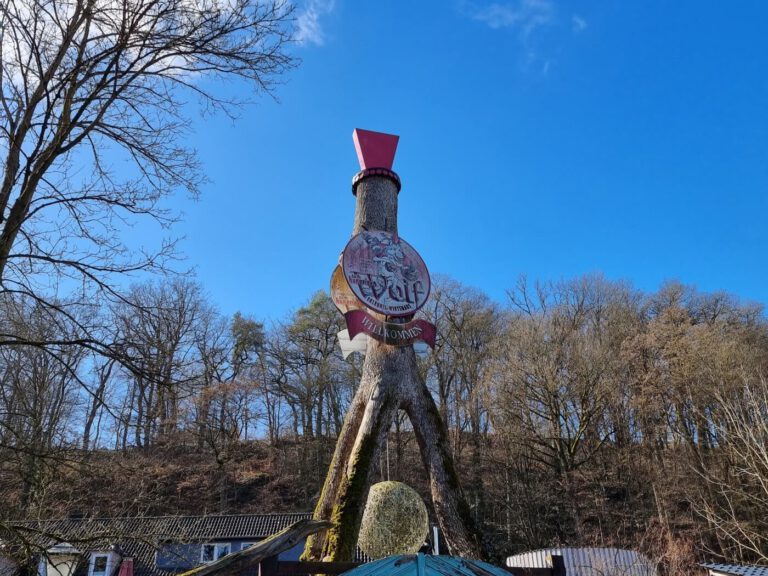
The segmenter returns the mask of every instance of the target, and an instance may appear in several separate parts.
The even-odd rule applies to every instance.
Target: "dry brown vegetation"
[[[768,331],[761,309],[724,294],[704,294],[672,282],[650,296],[598,276],[545,285],[517,284],[504,307],[451,280],[440,279],[424,314],[438,325],[438,347],[419,361],[449,429],[450,441],[473,512],[497,555],[551,545],[613,545],[646,550],[671,573],[686,573],[703,557],[750,561],[766,560],[768,389],[764,378]],[[342,319],[322,292],[284,322],[267,329],[247,317],[221,318],[191,282],[136,286],[133,291],[148,317],[133,315],[129,326],[119,307],[109,311],[131,361],[128,369],[118,358],[58,357],[48,369],[38,348],[0,348],[3,376],[0,477],[6,518],[60,516],[75,510],[97,515],[310,511],[317,498],[347,403],[358,380],[360,359],[342,360],[335,339]],[[415,441],[403,417],[392,428],[380,465],[380,477],[406,481],[426,496],[429,492]],[[147,370],[131,371],[143,361]]]

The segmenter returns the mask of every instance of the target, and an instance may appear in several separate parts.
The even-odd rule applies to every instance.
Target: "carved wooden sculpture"
[[[315,520],[331,520],[331,528],[308,538],[304,559],[335,561],[351,560],[354,554],[358,533],[375,462],[398,409],[403,409],[410,418],[429,477],[432,500],[438,521],[451,554],[466,557],[483,558],[483,549],[462,490],[449,449],[445,428],[433,399],[418,371],[413,345],[395,346],[369,338],[360,384],[348,410],[314,515]],[[390,169],[398,140],[396,136],[356,130],[355,141],[362,170],[352,179],[356,202],[353,236],[363,231],[385,231],[397,236],[399,177]],[[395,323],[406,323],[410,318],[386,318],[372,314],[380,320]]]

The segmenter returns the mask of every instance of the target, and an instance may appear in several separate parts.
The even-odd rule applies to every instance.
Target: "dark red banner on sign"
[[[344,314],[351,339],[360,333],[365,333],[379,341],[396,346],[404,346],[412,344],[418,340],[422,340],[433,349],[435,345],[436,329],[434,325],[424,320],[418,319],[404,324],[384,322],[375,318],[363,310],[351,310]]]

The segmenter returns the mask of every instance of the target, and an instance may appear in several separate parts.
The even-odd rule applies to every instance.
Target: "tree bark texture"
[[[436,515],[450,552],[455,555],[476,558],[484,557],[480,540],[463,494],[448,446],[445,428],[435,404],[418,372],[415,353],[412,346],[396,347],[369,338],[360,384],[347,413],[314,515],[317,520],[331,520],[331,526],[327,531],[317,533],[308,539],[303,558],[307,560],[350,561],[354,558],[360,524],[374,470],[381,448],[399,408],[404,409],[411,420],[430,479],[430,487]],[[397,186],[385,177],[373,176],[358,183],[353,235],[366,231],[384,231],[397,234]]]

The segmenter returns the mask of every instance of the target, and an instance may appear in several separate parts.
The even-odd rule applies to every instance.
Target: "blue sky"
[[[294,49],[303,62],[276,90],[277,101],[262,97],[234,122],[219,116],[198,119],[191,140],[211,181],[197,204],[179,196],[173,204],[185,212],[185,221],[173,231],[186,237],[181,248],[214,302],[227,314],[239,310],[263,319],[279,318],[306,302],[314,290],[327,289],[331,273],[351,231],[354,207],[349,181],[358,169],[351,133],[357,127],[401,135],[394,167],[404,183],[400,198],[400,234],[420,252],[432,273],[445,273],[500,300],[521,274],[540,280],[569,278],[596,271],[652,292],[666,279],[677,279],[705,291],[726,290],[748,300],[768,303],[767,231],[768,189],[768,2],[519,0],[507,2],[353,2],[349,0],[309,0],[296,6],[300,42]]]

